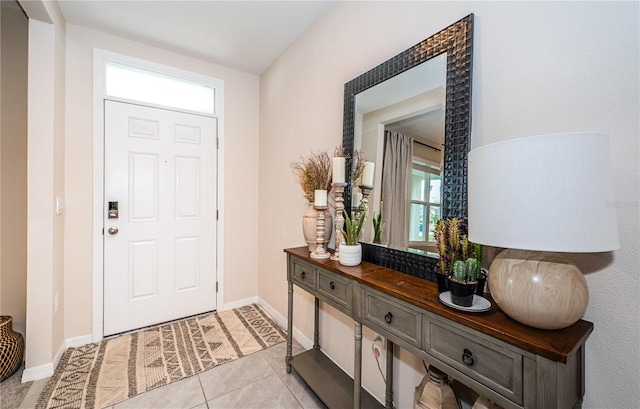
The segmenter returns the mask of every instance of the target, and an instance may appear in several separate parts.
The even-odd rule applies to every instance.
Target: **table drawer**
[[[318,273],[318,292],[348,311],[351,311],[352,301],[352,282],[335,274],[330,273],[320,270]]]
[[[293,260],[293,270],[291,276],[293,282],[303,287],[305,287],[313,291],[316,291],[317,269],[313,265],[303,262],[297,260]]]
[[[396,336],[415,346],[419,347],[421,343],[421,314],[418,309],[408,304],[371,289],[365,287],[364,292],[364,302],[363,321],[368,326],[372,325],[377,328],[388,333]]]
[[[436,320],[425,323],[425,348],[427,352],[444,362],[504,396],[517,404],[521,405],[523,401],[523,357],[517,352],[482,339],[471,332],[455,329],[447,325],[442,325]]]

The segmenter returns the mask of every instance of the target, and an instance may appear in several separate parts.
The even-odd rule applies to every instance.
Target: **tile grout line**
[[[202,381],[200,378],[201,373],[204,373],[202,372],[197,374],[199,384],[204,398],[204,402],[207,409],[209,409],[209,407],[207,397],[203,386]]]

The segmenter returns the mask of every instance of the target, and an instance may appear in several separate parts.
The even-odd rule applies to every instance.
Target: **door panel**
[[[104,293],[104,335],[110,335],[216,309],[216,156],[217,120],[213,118],[105,100],[105,180]],[[109,202],[118,202],[118,219],[108,218]]]

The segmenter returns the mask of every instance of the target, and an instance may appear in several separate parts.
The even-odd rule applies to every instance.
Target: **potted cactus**
[[[448,278],[452,273],[455,262],[459,260],[466,260],[468,256],[469,243],[466,237],[463,233],[463,219],[452,218],[448,219],[440,219],[436,222],[435,231],[435,237],[437,244],[437,249],[439,256],[436,272],[439,292],[443,292],[448,290]]]
[[[468,258],[466,261],[456,260],[453,266],[453,273],[449,277],[449,288],[451,292],[451,303],[464,307],[471,307],[473,303],[473,299],[477,286],[476,272],[478,264],[476,258]]]
[[[481,267],[482,260],[483,254],[483,249],[481,244],[473,243],[474,250],[474,254],[477,262],[476,269],[476,275],[477,285],[475,293],[480,296],[484,295],[484,291],[486,279],[486,270]]]
[[[482,259],[482,245],[469,242],[465,232],[465,226],[464,219],[450,218],[452,219],[441,219],[436,222],[435,235],[439,257],[436,273],[439,292],[443,292],[449,290],[453,291],[451,287],[451,282],[454,281],[469,283],[476,283],[475,294],[482,295],[484,291],[485,275],[481,267]],[[458,266],[459,271],[457,280],[449,280],[450,277],[454,275],[454,270],[458,261],[467,266],[467,275],[463,277],[460,269],[462,268],[460,264]],[[473,259],[474,264],[469,267],[469,260]]]

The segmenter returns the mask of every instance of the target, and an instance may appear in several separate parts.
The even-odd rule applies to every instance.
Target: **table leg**
[[[315,300],[314,317],[314,342],[313,349],[315,350],[320,350],[319,341],[319,307],[320,301],[316,296]]]
[[[286,372],[291,373],[292,347],[292,339],[293,317],[293,283],[290,281],[288,281],[288,311],[287,334],[287,339],[285,363],[286,363]]]
[[[385,409],[393,409],[393,364],[394,344],[388,338],[386,341],[386,386]]]
[[[354,368],[354,402],[353,400],[354,409],[360,409],[361,405],[361,375],[362,353],[362,324],[358,322],[355,322],[355,345]]]

